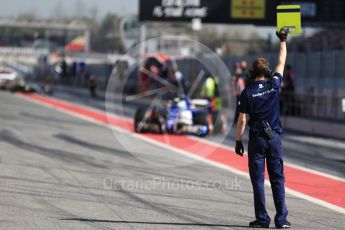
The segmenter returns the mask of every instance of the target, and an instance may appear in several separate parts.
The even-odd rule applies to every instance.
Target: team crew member
[[[268,228],[271,220],[265,208],[264,179],[265,161],[266,159],[268,172],[272,189],[275,207],[277,212],[274,219],[275,226],[278,228],[290,228],[291,224],[287,220],[288,211],[285,202],[284,174],[281,147],[281,141],[282,127],[280,119],[279,96],[279,91],[282,80],[287,53],[286,41],[289,30],[283,30],[276,34],[280,40],[280,47],[278,63],[271,79],[268,61],[261,57],[254,61],[251,75],[254,80],[253,83],[242,92],[240,101],[238,106],[240,113],[237,125],[236,140],[236,153],[243,156],[244,150],[242,139],[246,124],[246,113],[250,117],[249,124],[250,129],[249,136],[248,153],[250,178],[253,185],[255,213],[256,220],[249,223],[249,227]]]

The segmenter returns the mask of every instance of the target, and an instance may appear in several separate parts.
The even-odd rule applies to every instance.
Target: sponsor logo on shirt
[[[252,95],[253,98],[262,96],[267,95],[271,93],[275,92],[275,89],[271,89],[269,90],[255,94]]]

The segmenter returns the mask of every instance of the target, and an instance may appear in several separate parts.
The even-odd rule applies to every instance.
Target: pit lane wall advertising
[[[47,58],[49,55],[49,50],[45,49],[24,48],[20,47],[1,47],[0,50],[0,62],[16,63],[20,63],[32,65],[35,65],[40,64],[39,63],[42,58]]]
[[[140,10],[139,19],[142,21],[190,21],[195,18],[200,18],[205,23],[248,23],[268,25],[274,22],[274,15],[267,14],[268,8],[273,4],[266,4],[268,0],[212,0],[214,1],[206,0],[154,0],[146,1],[140,0]]]
[[[251,24],[259,26],[276,26],[276,8],[278,4],[293,4],[301,6],[302,18],[302,22],[304,26],[345,26],[345,15],[343,12],[345,8],[345,0],[340,0],[277,0],[139,0],[139,20],[142,22],[146,21],[173,22],[189,22],[198,17],[204,23],[231,24]]]

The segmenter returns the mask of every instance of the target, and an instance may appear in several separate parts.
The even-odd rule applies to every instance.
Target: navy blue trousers
[[[250,176],[253,188],[254,196],[255,215],[257,220],[258,220],[264,225],[269,225],[271,220],[265,208],[265,189],[264,185],[265,159],[267,164],[267,168],[271,185],[276,212],[274,221],[276,226],[281,226],[285,224],[288,212],[285,202],[285,193],[284,180],[285,182],[282,154],[281,138],[278,134],[274,139],[270,140],[264,136],[258,136],[250,135],[249,140],[248,148],[249,166]]]

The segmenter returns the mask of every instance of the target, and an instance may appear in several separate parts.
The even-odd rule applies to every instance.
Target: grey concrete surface
[[[24,100],[16,96],[0,92],[0,229],[212,229],[240,229],[247,228],[248,222],[253,220],[252,189],[248,179],[200,162],[192,162],[182,167],[173,167],[173,165],[190,159],[169,150],[160,148],[125,134],[118,133],[138,147],[138,152],[134,154],[126,151],[106,127],[94,124]],[[287,200],[289,211],[289,218],[295,229],[345,229],[345,215],[333,211],[301,199],[288,195]],[[162,167],[143,162],[138,158],[136,154],[146,154],[161,163]],[[273,219],[274,211],[271,191],[267,187],[267,199],[268,211]]]

